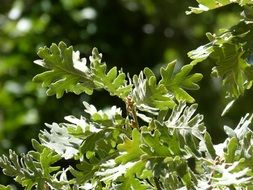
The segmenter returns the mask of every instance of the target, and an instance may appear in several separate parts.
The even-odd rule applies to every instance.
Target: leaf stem
[[[132,119],[131,124],[132,128],[136,128],[139,129],[139,125],[137,116],[136,111],[136,107],[135,103],[132,98],[133,97],[129,96],[126,99],[126,106],[127,114],[132,117],[133,121]]]
[[[157,177],[154,177],[154,179],[155,185],[157,190],[162,190],[161,185],[160,187],[159,181]]]

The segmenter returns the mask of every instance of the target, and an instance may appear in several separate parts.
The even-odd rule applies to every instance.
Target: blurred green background
[[[104,61],[111,67],[115,65],[132,75],[137,74],[145,67],[150,67],[157,75],[160,67],[175,59],[179,60],[178,68],[190,62],[186,52],[208,42],[205,32],[218,32],[218,28],[227,28],[238,22],[240,14],[240,7],[233,5],[217,10],[199,15],[192,15],[186,16],[185,12],[189,6],[196,6],[196,1],[190,0],[80,0],[0,0],[0,127],[0,154],[6,153],[10,147],[18,152],[25,152],[31,148],[30,142],[31,138],[36,138],[39,131],[45,128],[44,123],[62,122],[64,116],[72,114],[79,116],[83,111],[82,101],[86,100],[100,108],[115,104],[119,106],[123,104],[103,92],[95,92],[93,97],[83,95],[77,96],[70,93],[58,100],[54,97],[46,97],[45,90],[32,81],[33,76],[44,70],[32,62],[38,58],[36,54],[39,47],[63,41],[69,45],[73,45],[75,50],[80,50],[82,56],[89,56],[93,47],[97,47],[103,54]],[[224,104],[223,93],[220,88],[220,81],[216,79],[211,79],[210,75],[212,64],[207,62],[196,66],[195,71],[204,73],[204,79],[200,82],[201,90],[191,93],[199,104],[199,112],[205,115],[205,123],[216,144],[224,139],[223,124],[234,126],[245,113],[253,111],[251,97],[253,92],[248,92],[238,101],[230,112],[224,117],[220,117]],[[0,183],[7,184],[9,179],[0,172]]]

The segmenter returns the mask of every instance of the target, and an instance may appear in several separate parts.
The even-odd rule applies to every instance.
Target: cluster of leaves
[[[48,119],[53,120],[60,120],[64,114],[72,111],[70,107],[75,107],[75,113],[81,113],[82,109],[77,106],[81,101],[73,95],[64,96],[60,101],[56,101],[52,98],[46,96],[43,89],[30,80],[34,75],[40,71],[40,67],[34,67],[31,63],[35,58],[34,50],[41,46],[48,45],[53,41],[59,42],[61,40],[66,41],[76,47],[85,54],[89,54],[95,44],[101,51],[105,52],[109,60],[108,67],[116,65],[125,69],[130,62],[132,66],[127,68],[127,72],[134,73],[148,63],[151,69],[158,62],[172,59],[161,55],[165,54],[169,47],[173,47],[174,52],[174,44],[179,44],[180,38],[165,38],[164,35],[159,35],[161,31],[165,31],[167,26],[174,22],[172,30],[177,30],[176,34],[185,37],[184,29],[188,29],[188,23],[192,20],[189,16],[189,21],[183,25],[178,22],[184,14],[183,10],[187,7],[189,3],[183,0],[180,3],[176,2],[172,5],[162,0],[155,1],[123,0],[100,2],[102,1],[61,0],[53,2],[49,0],[41,1],[28,1],[13,0],[11,1],[1,1],[0,12],[1,24],[0,31],[0,142],[0,154],[6,153],[9,148],[18,149],[21,147],[29,147],[29,141],[34,135],[38,133],[39,127],[43,125],[43,121]],[[181,57],[193,42],[189,40],[184,42],[178,50],[176,54],[182,53],[176,57],[182,59]],[[148,23],[154,25],[155,29],[152,34],[147,34],[143,27]],[[100,103],[100,107],[111,103],[109,98]],[[0,171],[0,182],[5,183],[6,179]],[[59,103],[64,101],[64,105],[61,110],[57,109]],[[49,110],[44,106],[45,102],[49,102],[51,109]],[[93,102],[97,99],[96,95],[91,97],[89,101]],[[138,56],[135,56],[136,50],[138,48]],[[164,14],[156,14],[157,10]],[[153,9],[152,14],[147,10]],[[176,19],[167,19],[173,16]],[[198,42],[198,37],[193,40]],[[158,24],[156,20],[162,20]],[[123,27],[119,27],[119,23],[121,23]],[[111,30],[105,30],[108,26]],[[131,9],[133,3],[135,8]],[[158,48],[153,48],[155,44]],[[203,27],[207,27],[204,23]]]
[[[135,150],[139,145],[135,143],[130,147],[137,146],[135,149],[131,150],[131,154],[123,156],[121,154],[127,146],[128,143],[135,139],[145,127],[139,125],[137,115],[146,121],[153,118],[137,112],[137,109],[151,113],[156,117],[162,117],[158,110],[167,111],[176,105],[176,100],[184,100],[192,103],[194,100],[183,88],[197,89],[198,85],[195,83],[201,79],[202,75],[197,73],[192,75],[188,75],[193,66],[189,65],[182,68],[179,72],[175,73],[173,71],[176,62],[172,62],[165,68],[161,69],[162,79],[157,83],[157,79],[153,72],[147,68],[137,76],[133,76],[133,85],[131,80],[127,83],[125,74],[121,71],[117,71],[115,67],[106,72],[106,64],[101,62],[102,55],[98,53],[97,49],[94,49],[90,58],[90,67],[86,66],[86,59],[79,59],[79,52],[74,52],[72,47],[67,47],[62,41],[58,46],[54,44],[49,48],[41,48],[37,54],[43,59],[34,62],[48,69],[49,70],[37,75],[33,80],[41,82],[43,86],[48,87],[47,91],[48,95],[56,94],[59,99],[65,92],[73,92],[77,94],[84,92],[90,94],[96,89],[102,88],[108,91],[111,95],[115,95],[125,101],[127,106],[128,115],[124,118],[119,108],[113,107],[109,110],[105,111],[97,111],[94,106],[84,103],[86,111],[90,115],[90,119],[82,118],[78,119],[72,116],[66,117],[67,123],[47,125],[50,131],[41,131],[40,138],[40,144],[36,141],[32,141],[36,152],[32,151],[25,155],[21,155],[20,163],[15,152],[10,152],[9,158],[3,156],[0,162],[5,174],[11,176],[16,176],[15,180],[30,190],[35,185],[38,189],[42,189],[48,186],[55,189],[86,188],[88,186],[97,187],[112,186],[112,181],[105,178],[105,172],[105,167],[112,167],[111,159],[117,160],[118,166],[114,168],[126,167],[130,170],[129,162],[137,157],[142,155],[136,154]],[[75,168],[71,166],[66,169],[50,166],[61,159],[73,159],[79,162]],[[148,145],[151,137],[146,131],[145,135]],[[130,187],[133,179],[133,175],[131,175],[128,184],[123,184]],[[67,172],[69,172],[75,177],[72,179],[67,179]],[[114,181],[121,175],[115,174],[117,176]],[[145,162],[140,165],[144,166]],[[155,119],[152,123],[153,126]]]
[[[42,59],[34,61],[48,70],[34,77],[35,81],[39,82],[48,89],[47,94],[61,98],[64,93],[72,92],[76,94],[84,93],[91,95],[94,90],[104,89],[109,92],[111,96],[117,96],[125,102],[127,114],[123,114],[123,110],[115,106],[104,110],[97,110],[94,106],[84,101],[85,113],[86,117],[77,118],[73,116],[65,116],[66,123],[45,124],[50,129],[41,131],[39,135],[39,141],[31,140],[35,150],[19,156],[13,151],[9,151],[9,156],[0,156],[0,166],[3,170],[4,174],[12,177],[26,189],[112,189],[227,189],[251,189],[253,182],[252,170],[253,146],[253,133],[249,128],[253,115],[247,114],[239,123],[235,130],[225,125],[224,129],[228,137],[223,143],[213,144],[212,139],[203,122],[203,116],[195,113],[197,109],[194,99],[186,90],[197,90],[199,87],[197,83],[203,76],[199,73],[189,74],[196,64],[209,58],[215,60],[216,66],[213,70],[213,74],[222,78],[225,89],[229,98],[236,99],[247,89],[251,87],[252,67],[246,60],[247,55],[251,52],[250,42],[245,43],[251,32],[249,28],[251,23],[249,11],[245,19],[232,29],[220,35],[208,35],[211,42],[189,53],[193,61],[176,72],[175,67],[176,61],[171,62],[167,66],[160,69],[160,74],[158,78],[150,69],[146,68],[138,75],[131,77],[115,67],[107,71],[107,65],[102,60],[102,56],[95,47],[87,65],[86,58],[80,58],[79,52],[75,52],[72,47],[68,47],[63,42],[39,49],[38,55]],[[66,168],[60,166],[60,162],[69,163]],[[230,1],[214,2],[223,5],[230,3]],[[250,2],[239,1],[240,5],[244,6]],[[12,189],[12,186],[0,186],[3,189]],[[243,24],[243,30],[238,31],[240,24]],[[248,6],[244,9],[251,10]],[[210,9],[214,8],[210,4]]]
[[[39,141],[32,140],[35,151],[31,151],[19,158],[15,152],[11,151],[8,157],[3,155],[0,160],[0,164],[5,174],[14,177],[16,181],[27,189],[35,188],[40,189],[149,189],[177,189],[181,188],[194,189],[200,189],[224,187],[247,187],[253,180],[251,176],[252,146],[252,132],[248,127],[252,117],[247,116],[241,121],[235,130],[225,126],[226,131],[229,136],[223,144],[214,145],[202,121],[204,117],[200,114],[194,115],[197,108],[196,104],[186,106],[186,100],[191,104],[194,100],[184,89],[198,89],[197,82],[201,79],[202,75],[198,73],[188,75],[193,68],[193,64],[185,65],[178,73],[173,72],[176,61],[169,63],[165,68],[161,68],[161,77],[159,81],[152,71],[147,68],[142,72],[127,81],[124,72],[113,68],[106,72],[106,64],[101,62],[101,56],[95,48],[90,59],[90,66],[86,65],[85,59],[80,59],[78,53],[61,42],[58,46],[54,44],[49,48],[40,49],[38,55],[43,59],[34,61],[49,70],[36,76],[34,80],[41,82],[43,86],[47,87],[49,95],[55,94],[58,98],[62,96],[64,92],[84,93],[91,94],[94,89],[103,89],[125,101],[127,114],[123,116],[121,109],[114,106],[106,110],[98,110],[93,106],[84,101],[85,111],[90,117],[83,117],[79,119],[73,116],[65,116],[66,123],[45,124],[49,129],[40,132]],[[62,162],[72,159],[75,163],[65,168],[58,167],[56,162]],[[10,185],[5,189],[11,189]]]
[[[199,1],[199,8],[191,8],[191,12],[186,13],[198,13],[212,9],[224,6],[231,3],[237,3],[243,7],[242,15],[242,19],[234,26],[229,29],[219,29],[222,31],[218,34],[207,33],[207,36],[210,42],[188,53],[188,56],[193,59],[192,64],[196,64],[203,61],[208,59],[215,65],[212,70],[212,75],[215,77],[221,78],[224,89],[226,93],[226,99],[227,105],[223,112],[224,115],[232,105],[233,105],[234,101],[244,94],[245,90],[251,88],[253,79],[252,52],[253,48],[252,44],[251,39],[253,35],[251,28],[252,28],[253,20],[252,13],[253,15],[253,5],[252,1],[232,1],[228,0],[222,1],[210,0],[212,1]]]
[[[207,11],[219,8],[230,4],[235,3],[239,4],[241,6],[251,5],[252,3],[252,1],[250,0],[207,0],[197,0],[198,4],[199,3],[198,7],[190,7],[190,11],[186,11],[186,14],[196,13],[197,14]]]
[[[147,108],[158,110],[158,109],[165,110],[168,108],[172,108],[176,104],[174,100],[183,100],[191,103],[195,101],[184,89],[196,90],[200,87],[196,84],[203,76],[199,73],[188,75],[194,66],[190,64],[185,66],[177,73],[173,73],[176,61],[169,63],[166,68],[161,68],[161,74],[162,78],[157,84],[157,79],[154,73],[149,68],[145,68],[139,75],[134,75],[133,80],[127,81],[126,78],[126,74],[114,67],[108,71],[106,69],[106,64],[101,61],[102,56],[95,47],[92,52],[92,54],[89,58],[90,64],[89,68],[86,64],[87,60],[83,58],[80,59],[79,52],[74,52],[72,46],[68,47],[61,41],[59,45],[53,44],[49,48],[45,47],[39,49],[38,54],[42,59],[34,62],[48,69],[48,71],[39,74],[34,77],[34,81],[41,82],[43,87],[48,87],[47,94],[52,95],[56,94],[56,98],[61,98],[65,92],[73,92],[76,94],[85,93],[89,95],[93,94],[93,90],[103,89],[109,92],[113,96],[117,96],[125,102],[130,95],[138,107],[142,107],[143,104],[149,107]]]

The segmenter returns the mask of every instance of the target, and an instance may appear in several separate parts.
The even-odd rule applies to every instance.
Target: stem
[[[126,99],[125,104],[126,102],[126,107],[127,115],[131,117],[133,118],[131,119],[133,119],[131,123],[132,127],[132,128],[136,128],[139,129],[139,125],[137,116],[136,111],[136,107],[135,103],[132,98],[133,97],[129,96]]]
[[[134,106],[132,111],[132,115],[134,120],[135,126],[138,130],[139,129],[139,125],[136,112],[136,107]]]
[[[161,186],[160,185],[159,181],[157,177],[154,177],[154,179],[155,185],[157,190],[162,190]]]

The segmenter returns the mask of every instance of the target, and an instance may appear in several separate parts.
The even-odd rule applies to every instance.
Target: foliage
[[[103,88],[110,92],[111,95],[116,95],[123,99],[125,99],[128,94],[132,86],[126,85],[125,74],[120,71],[118,72],[116,67],[112,68],[106,74],[106,64],[101,62],[102,55],[98,53],[97,48],[93,48],[92,55],[90,58],[90,69],[86,65],[86,59],[82,58],[80,61],[79,52],[74,52],[72,47],[67,48],[64,43],[60,43],[58,47],[55,43],[49,48],[41,48],[38,53],[38,54],[44,61],[38,60],[34,62],[52,70],[43,73],[34,77],[34,81],[43,82],[43,87],[49,87],[47,94],[50,95],[56,94],[56,98],[61,98],[64,92],[73,92],[77,94],[84,92],[90,95],[94,89]]]
[[[131,77],[115,67],[107,71],[107,64],[102,62],[102,56],[95,47],[87,65],[85,58],[80,58],[79,53],[73,50],[72,46],[68,47],[64,42],[39,49],[38,54],[41,59],[34,62],[47,69],[33,78],[48,89],[47,94],[60,98],[66,93],[72,92],[76,94],[86,93],[91,96],[94,90],[106,90],[112,96],[119,97],[125,104],[125,109],[114,106],[108,109],[98,110],[91,104],[84,102],[85,112],[79,119],[73,116],[65,116],[66,123],[59,123],[45,124],[50,129],[41,131],[39,135],[39,141],[32,140],[34,150],[20,156],[10,149],[8,156],[4,155],[0,156],[0,165],[4,174],[12,177],[26,189],[161,189],[251,189],[253,181],[252,171],[253,145],[252,147],[253,133],[250,127],[253,115],[247,113],[234,129],[224,126],[227,137],[222,143],[215,144],[206,128],[201,114],[196,114],[197,106],[194,99],[186,90],[199,90],[198,82],[202,79],[202,73],[189,74],[198,63],[209,59],[214,60],[216,65],[213,69],[212,74],[223,79],[223,87],[230,102],[225,109],[224,114],[236,99],[243,94],[245,90],[250,88],[252,84],[252,68],[248,60],[252,47],[248,39],[251,33],[250,6],[248,1],[240,1],[239,4],[245,8],[245,19],[232,28],[219,35],[208,34],[210,43],[190,52],[188,56],[194,60],[190,63],[175,71],[176,61],[171,62],[160,69],[160,76],[156,76],[151,69],[146,68],[137,75]],[[214,8],[210,1],[200,1],[210,9]],[[220,1],[219,7],[230,3],[230,1]],[[12,186],[0,186],[4,189],[12,189]],[[67,167],[60,166],[59,162],[67,163]],[[191,12],[197,12],[193,8]]]
[[[35,74],[41,71],[39,67],[33,67],[32,61],[37,58],[34,52],[40,47],[48,46],[53,42],[65,41],[77,48],[82,54],[87,55],[91,52],[93,46],[98,47],[100,51],[105,53],[106,59],[110,60],[107,68],[112,68],[115,64],[119,68],[123,67],[125,71],[134,74],[144,67],[154,68],[156,63],[165,63],[177,55],[180,64],[185,61],[185,53],[201,38],[200,34],[191,33],[184,34],[189,25],[199,25],[192,23],[192,18],[188,17],[187,23],[182,24],[181,19],[186,16],[183,11],[189,3],[182,0],[176,11],[175,9],[176,2],[172,5],[161,0],[153,2],[130,0],[102,1],[86,1],[74,0],[70,2],[65,0],[53,1],[48,0],[40,1],[26,0],[28,1],[15,0],[7,1],[1,1],[0,12],[0,114],[0,153],[7,153],[9,148],[14,149],[19,152],[26,152],[30,147],[30,139],[37,134],[44,122],[60,121],[66,113],[81,115],[82,110],[78,105],[84,100],[94,103],[98,101],[101,108],[113,103],[113,98],[107,97],[101,101],[100,92],[92,96],[69,94],[56,101],[53,97],[47,97],[43,89],[30,80]],[[149,26],[153,27],[152,34],[145,31]],[[6,182],[0,172],[0,183]],[[188,39],[189,34],[197,38]],[[183,38],[185,43],[178,47]],[[45,105],[45,104],[51,105],[49,111]],[[210,25],[205,24],[200,26],[204,28]],[[63,105],[60,110],[58,109],[59,105]],[[156,14],[156,12],[163,12],[163,14]]]
[[[207,36],[210,42],[188,53],[189,57],[193,59],[192,64],[196,64],[203,61],[207,59],[211,59],[211,62],[216,65],[212,68],[212,76],[218,77],[222,79],[222,83],[226,92],[226,98],[228,103],[226,107],[223,112],[224,115],[232,105],[236,99],[243,95],[246,89],[250,89],[252,86],[252,74],[253,69],[251,61],[252,49],[252,45],[250,41],[252,34],[252,30],[250,29],[252,26],[252,1],[236,1],[242,6],[246,6],[242,13],[243,17],[240,22],[233,26],[229,29],[225,29],[219,34],[215,34],[207,33]],[[234,1],[200,1],[200,7],[207,10],[223,6],[230,3],[234,3]],[[192,12],[196,13],[196,9],[192,9]],[[204,8],[202,7],[207,6]]]
[[[238,3],[241,6],[251,5],[252,3],[252,1],[250,0],[217,0],[219,1],[215,0],[197,0],[198,4],[199,3],[198,7],[190,7],[191,10],[186,12],[187,14],[196,13],[201,13],[205,11],[207,11],[218,8],[234,3]]]

